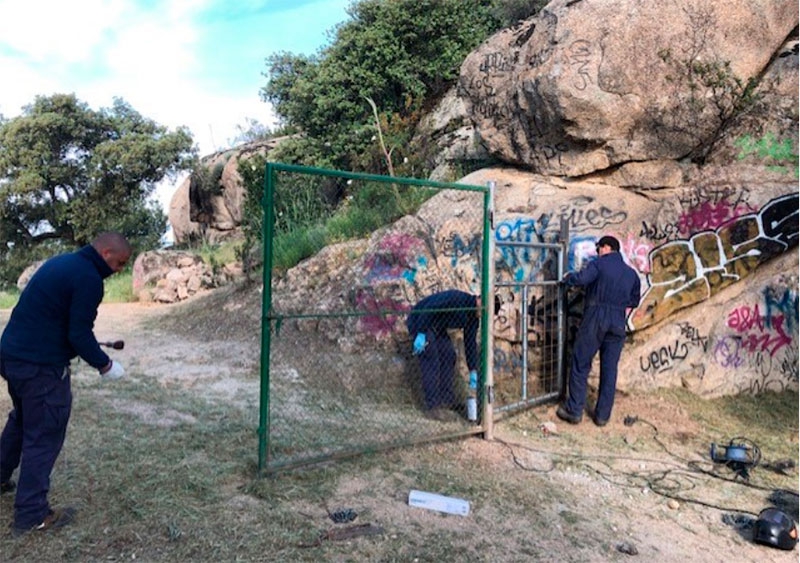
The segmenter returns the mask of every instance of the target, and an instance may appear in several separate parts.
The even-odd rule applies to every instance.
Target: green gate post
[[[272,275],[274,230],[274,189],[275,173],[272,163],[268,162],[266,168],[264,198],[262,202],[263,213],[262,217],[263,265],[262,281],[263,285],[262,298],[260,380],[260,395],[258,445],[258,469],[259,473],[264,471],[267,461],[268,453],[269,421],[269,397],[271,338]]]
[[[484,194],[483,240],[482,251],[483,255],[481,288],[483,309],[481,316],[481,378],[480,387],[483,391],[481,395],[481,420],[485,439],[492,440],[493,432],[493,375],[492,371],[493,351],[492,319],[493,315],[494,297],[493,261],[494,257],[494,202],[495,182],[487,183],[488,189]]]

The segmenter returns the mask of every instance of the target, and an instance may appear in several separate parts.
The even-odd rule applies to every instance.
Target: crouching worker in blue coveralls
[[[625,338],[625,326],[628,309],[638,306],[640,298],[640,282],[637,272],[623,262],[618,239],[610,236],[602,236],[596,244],[597,258],[588,263],[579,273],[568,273],[563,280],[567,286],[585,286],[584,313],[575,341],[568,385],[568,397],[565,403],[559,406],[556,413],[559,418],[573,424],[580,423],[585,406],[588,377],[595,354],[600,351],[600,370],[598,399],[591,417],[597,426],[604,426],[610,418],[614,402],[618,364]]]
[[[412,309],[407,320],[408,333],[413,340],[413,354],[419,358],[424,399],[428,417],[438,420],[447,420],[449,410],[453,409],[460,410],[461,405],[457,404],[454,392],[454,375],[456,360],[456,351],[448,333],[448,329],[462,329],[465,349],[466,362],[470,372],[470,384],[477,383],[478,360],[477,335],[479,329],[481,300],[479,296],[457,290],[447,290],[429,296],[418,302]]]
[[[119,362],[112,361],[100,347],[93,333],[97,310],[104,293],[103,280],[124,267],[131,255],[131,246],[120,233],[102,233],[90,244],[74,252],[51,258],[38,269],[23,290],[0,339],[0,374],[6,380],[13,407],[0,437],[0,494],[16,490],[12,534],[17,537],[30,531],[43,531],[62,527],[74,520],[74,508],[51,509],[47,497],[50,485],[50,475],[64,442],[71,409],[70,359],[78,356],[98,370],[102,378],[117,379],[125,374]],[[17,484],[10,478],[18,466],[19,471]]]

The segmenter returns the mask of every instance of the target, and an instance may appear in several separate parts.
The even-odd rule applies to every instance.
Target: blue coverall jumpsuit
[[[50,484],[50,475],[64,442],[72,404],[69,363],[77,355],[99,370],[111,361],[94,338],[93,329],[98,307],[103,297],[103,280],[114,272],[92,245],[88,245],[75,252],[54,257],[40,267],[23,290],[0,340],[0,374],[6,380],[13,407],[0,437],[0,483],[7,483],[18,466],[19,472],[14,507],[14,528],[28,529],[40,524],[50,512],[47,496]]]
[[[575,341],[568,385],[568,397],[565,407],[569,415],[580,416],[585,408],[588,377],[595,354],[600,351],[600,370],[599,393],[594,413],[595,419],[604,421],[610,418],[613,406],[617,377],[617,368],[625,337],[626,308],[638,306],[640,298],[640,282],[637,272],[623,262],[620,252],[611,252],[590,262],[578,273],[569,274],[564,281],[569,286],[586,286],[584,313]]]
[[[418,302],[413,308],[407,319],[407,327],[412,341],[418,333],[425,333],[428,344],[419,357],[425,405],[428,410],[440,407],[450,408],[456,404],[453,387],[456,352],[447,331],[449,329],[463,329],[467,367],[472,371],[477,371],[478,365],[477,333],[479,326],[479,319],[477,309],[477,296],[457,290],[448,290],[428,296]]]

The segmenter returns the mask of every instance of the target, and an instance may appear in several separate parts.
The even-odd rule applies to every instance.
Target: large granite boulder
[[[214,186],[203,186],[196,175],[187,177],[177,189],[171,200],[168,215],[176,245],[195,240],[202,240],[212,243],[241,237],[241,226],[245,192],[239,170],[239,166],[255,155],[264,155],[284,139],[275,138],[264,141],[252,142],[206,156],[200,161],[207,175],[213,179]]]
[[[549,175],[578,176],[633,161],[704,157],[724,130],[755,95],[751,88],[783,50],[785,42],[798,24],[798,3],[787,0],[678,0],[667,2],[642,2],[638,0],[610,0],[602,2],[555,0],[534,17],[496,34],[468,56],[462,66],[460,85],[479,133],[490,152],[502,161]],[[797,68],[786,61],[784,88],[792,88],[796,104]],[[774,82],[764,81],[762,87],[775,88]]]

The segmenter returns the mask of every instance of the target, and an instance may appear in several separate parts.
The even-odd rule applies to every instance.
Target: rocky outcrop
[[[797,5],[784,0],[676,0],[670,2],[555,0],[538,15],[492,37],[466,59],[455,98],[451,93],[421,125],[419,136],[437,144],[437,174],[452,174],[460,161],[490,157],[508,163],[474,172],[459,181],[468,186],[496,185],[492,235],[497,243],[525,244],[562,242],[562,224],[568,233],[567,267],[574,270],[594,256],[594,242],[605,233],[621,239],[623,257],[639,274],[642,284],[641,305],[628,317],[629,339],[621,364],[619,388],[626,390],[682,385],[702,395],[798,388],[798,94]],[[539,250],[527,246],[483,256],[483,193],[446,189],[425,203],[419,211],[371,234],[368,239],[332,245],[285,273],[275,284],[272,316],[323,335],[346,351],[381,350],[390,353],[409,345],[404,322],[409,309],[419,298],[446,287],[479,292],[484,265],[490,260],[496,274],[508,280],[554,279],[553,263]],[[494,368],[498,377],[512,377],[517,366],[508,360],[521,337],[519,324],[509,316],[495,327]],[[528,328],[539,335],[553,329],[531,318]],[[581,311],[567,311],[574,321]]]
[[[133,266],[133,291],[136,298],[143,302],[174,303],[188,299],[200,292],[221,286],[240,274],[229,267],[214,268],[206,264],[200,256],[189,252],[171,250],[167,251],[153,251],[145,252],[137,256]]]
[[[242,211],[245,195],[241,177],[238,170],[240,165],[257,154],[265,154],[274,148],[284,138],[274,138],[269,140],[249,143],[204,157],[201,161],[206,182],[199,182],[197,174],[186,178],[176,191],[171,201],[168,216],[176,244],[180,244],[194,240],[201,240],[212,243],[241,236]]]
[[[639,273],[642,283],[642,302],[629,318],[630,339],[620,365],[619,387],[622,391],[682,385],[704,396],[797,387],[798,323],[798,194],[795,176],[743,163],[720,168],[683,164],[676,169],[657,166],[655,177],[643,175],[646,184],[659,183],[658,178],[669,177],[670,189],[638,191],[611,184],[606,176],[567,180],[506,168],[483,169],[462,179],[460,183],[475,186],[496,183],[494,235],[497,243],[557,242],[563,221],[569,229],[568,268],[575,269],[594,257],[594,242],[605,233],[621,239],[623,258]],[[482,193],[447,190],[428,201],[418,212],[374,233],[369,239],[333,245],[287,272],[277,285],[273,303],[277,316],[321,314],[324,318],[297,322],[300,328],[324,334],[344,350],[383,349],[389,351],[408,345],[405,324],[408,310],[420,297],[451,287],[480,292]],[[557,279],[542,249],[521,248],[496,251],[494,261],[496,280]],[[514,347],[519,345],[518,324],[505,311],[495,318],[494,356],[496,377],[510,376]],[[531,323],[532,334],[546,334],[552,327]],[[339,311],[358,311],[361,315],[327,315]],[[581,310],[567,312],[580,317]]]
[[[578,269],[594,256],[594,242],[605,233],[621,239],[623,258],[638,272],[642,283],[642,303],[629,317],[630,338],[620,365],[619,387],[622,391],[681,385],[703,396],[798,388],[798,329],[797,40],[788,36],[797,25],[797,8],[784,2],[758,4],[680,1],[668,3],[555,1],[539,15],[490,39],[464,62],[460,84],[465,106],[446,101],[428,122],[434,138],[447,139],[447,130],[477,134],[492,156],[516,166],[484,168],[458,181],[467,185],[495,184],[494,242],[547,243],[559,241],[563,224],[568,232],[568,269]],[[432,198],[414,215],[374,233],[368,240],[350,243],[322,253],[289,271],[278,287],[274,303],[279,310],[309,312],[309,304],[322,311],[360,311],[364,316],[328,317],[305,327],[323,333],[346,350],[407,346],[404,323],[408,310],[421,297],[449,286],[479,292],[482,268],[481,193],[447,190]],[[494,273],[507,279],[556,279],[543,251],[523,247],[494,254]],[[519,321],[504,304],[495,320],[494,363],[496,381],[514,376]],[[717,72],[719,82],[694,90],[673,76],[688,67],[698,72]],[[752,78],[745,111],[733,112],[718,87],[734,88]],[[527,328],[538,337],[553,328],[532,322]],[[582,313],[569,309],[570,319]]]
[[[463,176],[462,171],[465,167],[475,170],[477,164],[485,163],[492,159],[481,140],[468,114],[465,100],[459,96],[455,87],[447,92],[432,111],[422,118],[411,144],[420,152],[428,156],[427,165],[431,171],[429,178],[436,181],[453,181]]]
[[[798,4],[785,0],[679,0],[668,2],[555,0],[534,17],[493,36],[466,58],[461,70],[460,86],[468,102],[468,111],[489,151],[502,161],[548,175],[579,176],[634,161],[678,159],[711,150],[721,132],[754,95],[748,84],[764,74],[798,24]],[[784,89],[793,84],[796,102],[797,69],[786,59]],[[774,91],[775,85],[766,81],[761,85]]]

